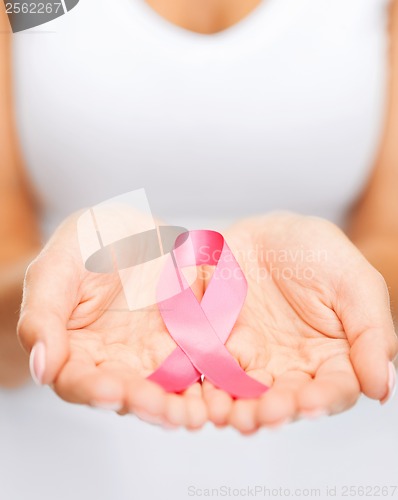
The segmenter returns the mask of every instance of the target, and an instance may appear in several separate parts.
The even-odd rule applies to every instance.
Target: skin
[[[16,387],[25,381],[28,375],[27,356],[19,347],[15,337],[15,332],[22,293],[21,286],[26,268],[29,262],[40,249],[40,238],[35,203],[21,162],[14,122],[12,104],[12,91],[10,75],[10,45],[9,26],[2,3],[0,7],[0,135],[0,157],[1,161],[0,176],[0,322],[0,384],[6,387]]]
[[[205,381],[204,390],[211,420],[218,425],[231,424],[245,434],[252,432],[261,426],[275,426],[305,416],[331,415],[346,410],[355,403],[361,392],[372,398],[382,400],[387,391],[388,363],[397,354],[397,340],[390,312],[388,291],[383,277],[375,270],[341,230],[329,222],[315,217],[303,217],[288,212],[243,220],[225,232],[225,237],[244,271],[249,284],[246,302],[226,344],[227,348],[247,373],[272,388],[257,400],[233,400],[225,393]]]
[[[69,402],[104,407],[115,407],[120,414],[133,413],[151,422],[171,426],[183,425],[192,431],[203,425],[207,419],[207,410],[201,394],[201,386],[196,384],[180,395],[168,394],[155,383],[145,380],[177,346],[168,333],[157,308],[152,307],[136,312],[129,312],[118,274],[99,274],[87,272],[82,261],[76,231],[77,213],[62,224],[41,253],[29,267],[27,274],[19,330],[20,339],[28,352],[38,339],[45,342],[47,354],[47,366],[42,383],[49,383],[59,396]],[[191,285],[200,299],[203,294],[203,280],[199,279]]]
[[[162,17],[172,23],[185,29],[202,34],[213,34],[228,28],[237,23],[252,12],[261,2],[261,0],[222,0],[191,0],[188,2],[185,0],[147,0],[147,2],[152,8],[156,12]]]
[[[133,412],[145,420],[168,425],[181,425],[197,429],[209,418],[218,425],[230,424],[246,434],[263,425],[272,426],[312,410],[336,413],[354,404],[360,392],[381,401],[387,393],[387,362],[395,357],[397,348],[383,279],[337,228],[328,222],[284,214],[284,223],[290,228],[296,224],[320,237],[312,243],[334,249],[343,270],[348,254],[353,265],[345,275],[353,278],[340,287],[332,280],[327,265],[317,268],[317,280],[308,287],[300,283],[286,283],[284,288],[272,280],[252,285],[249,299],[226,346],[247,372],[275,386],[258,401],[234,401],[205,381],[202,387],[197,385],[182,395],[169,395],[143,378],[172,350],[173,344],[159,318],[151,312],[140,320],[147,329],[145,336],[139,335],[141,324],[131,324],[131,319],[97,311],[98,299],[111,304],[119,296],[106,296],[113,283],[96,283],[84,275],[73,255],[66,256],[62,249],[66,238],[69,244],[75,240],[73,218],[65,222],[29,269],[25,285],[24,300],[19,328],[20,341],[28,354],[39,339],[46,343],[46,363],[43,383],[50,383],[65,400],[90,404],[121,403],[120,413]],[[20,385],[27,377],[27,357],[18,346],[15,334],[22,279],[27,264],[40,248],[37,209],[20,159],[13,115],[9,57],[10,41],[8,23],[1,4],[0,15],[0,65],[0,134],[7,139],[0,142],[2,165],[0,172],[0,236],[2,243],[0,250],[0,296],[5,298],[0,309],[0,384],[8,387]],[[395,139],[398,134],[398,7],[395,1],[391,13],[391,72],[388,113],[384,132],[372,177],[365,191],[351,213],[347,234],[373,265],[383,273],[390,290],[393,307],[398,303],[398,264],[393,251],[398,242],[398,145]],[[192,4],[191,14],[197,7],[200,24],[194,24],[180,3],[152,0],[151,5],[160,13],[170,4],[168,20],[188,29],[206,34],[224,30],[249,12],[242,12],[242,2],[237,10],[226,10],[225,1]],[[228,230],[226,236],[232,248],[242,254],[249,253],[255,243],[273,235],[275,246],[286,244],[286,235],[275,230],[281,226],[280,214],[270,218],[245,221]],[[312,309],[308,310],[299,303],[291,303],[298,286]],[[277,296],[280,307],[274,312],[265,298],[271,294]],[[363,324],[363,304],[367,304],[366,313],[372,311],[368,324]],[[133,342],[125,333],[127,327],[138,333]],[[205,291],[206,279],[197,284],[198,296]],[[358,304],[358,289],[367,291],[363,303]],[[288,242],[292,248],[300,243],[299,234]],[[264,270],[264,262],[250,264]],[[260,348],[262,356],[251,356]],[[152,352],[151,343],[161,347]],[[350,302],[359,306],[349,311]],[[104,294],[98,297],[98,284]],[[171,12],[180,12],[178,19]]]
[[[208,418],[218,426],[231,425],[243,433],[252,433],[261,426],[274,426],[308,415],[334,414],[346,410],[355,403],[361,392],[381,402],[388,394],[388,364],[398,353],[398,343],[390,311],[389,296],[384,278],[334,224],[320,218],[277,213],[241,221],[224,233],[248,280],[248,295],[240,315],[226,344],[228,350],[246,372],[272,388],[257,400],[234,400],[205,380],[202,388],[198,383],[180,395],[170,394],[146,379],[176,347],[168,333],[157,308],[149,307],[138,312],[129,312],[118,274],[95,274],[87,271],[81,258],[77,235],[76,214],[63,223],[28,269],[18,330],[20,339],[27,352],[39,341],[45,343],[46,365],[41,382],[52,386],[59,396],[69,402],[116,408],[119,413],[135,413],[145,420],[167,426],[184,426],[192,430],[201,427]],[[201,272],[192,286],[199,301],[211,280],[211,268],[202,265]]]

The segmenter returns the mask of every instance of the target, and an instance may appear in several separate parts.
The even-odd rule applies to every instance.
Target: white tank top
[[[192,219],[229,218],[281,208],[329,217],[339,222],[364,185],[371,168],[381,129],[386,73],[386,0],[268,0],[243,22],[215,36],[191,34],[162,20],[139,0],[82,0],[70,13],[44,26],[14,36],[14,59],[18,125],[27,168],[43,205],[43,226],[48,233],[69,212],[129,190],[145,186],[153,208],[190,228]],[[330,488],[338,499],[350,493],[350,486],[368,485],[371,496],[379,494],[383,486],[396,485],[397,400],[382,408],[375,402],[362,399],[353,411],[317,422],[298,422],[278,432],[263,431],[247,439],[230,430],[220,431],[209,425],[201,433],[168,433],[127,417],[122,417],[61,402],[48,388],[27,387],[18,391],[0,391],[0,497],[9,500],[78,500],[187,499],[215,488],[220,494],[230,488],[230,498],[247,498],[255,486],[274,489],[273,496],[282,496],[330,499]],[[309,489],[320,489],[310,497]]]
[[[82,0],[69,14],[33,30],[15,35],[14,53],[17,113],[22,145],[30,175],[43,203],[44,226],[49,230],[70,212],[126,191],[145,186],[154,211],[182,223],[188,218],[232,218],[275,209],[287,209],[327,217],[339,222],[362,188],[372,165],[382,122],[386,67],[386,38],[387,0],[267,0],[242,22],[214,36],[196,34],[175,26],[159,17],[143,0]]]

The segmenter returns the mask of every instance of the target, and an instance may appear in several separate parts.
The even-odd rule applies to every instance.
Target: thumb
[[[364,394],[383,403],[390,398],[395,388],[396,378],[396,371],[392,362],[398,353],[398,341],[391,314],[388,288],[381,274],[368,264],[368,268],[361,272],[361,277],[345,275],[339,296],[337,310],[351,347],[350,352],[350,358]]]
[[[37,384],[51,384],[55,379],[69,356],[69,345],[67,331],[67,323],[75,305],[79,281],[76,267],[72,261],[66,261],[48,252],[44,255],[40,256],[29,266],[25,278],[21,313],[17,329],[19,339],[23,347],[30,355],[30,365],[32,377]]]

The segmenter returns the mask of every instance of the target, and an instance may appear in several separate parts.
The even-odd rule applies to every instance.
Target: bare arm
[[[12,111],[12,96],[10,54],[11,39],[8,20],[6,16],[3,2],[0,6],[0,163],[0,316],[0,385],[9,387],[21,384],[26,378],[28,374],[27,356],[22,350],[15,335],[21,299],[22,282],[27,265],[39,248],[39,234],[33,201],[30,195],[27,183],[20,160]]]
[[[351,238],[369,260],[384,276],[390,289],[392,311],[398,316],[398,0],[394,0],[391,10],[390,35],[390,74],[388,94],[388,106],[384,132],[373,174],[367,187],[352,214],[350,227],[348,233]]]

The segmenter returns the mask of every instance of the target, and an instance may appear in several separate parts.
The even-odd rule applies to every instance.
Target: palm
[[[117,278],[99,276],[89,278],[81,285],[82,297],[80,303],[71,316],[68,327],[72,349],[80,353],[80,357],[104,370],[109,369],[116,370],[124,373],[126,377],[139,375],[144,378],[154,371],[174,348],[175,344],[167,332],[157,308],[150,307],[136,311],[129,311],[122,288]],[[96,290],[96,295],[91,295],[91,290]]]
[[[209,398],[210,415],[215,422],[221,424],[230,422],[242,431],[253,431],[259,423],[274,424],[305,414],[314,416],[341,411],[354,404],[361,391],[350,358],[350,343],[342,323],[340,309],[346,312],[359,277],[367,272],[369,266],[360,254],[339,231],[323,221],[288,215],[278,215],[273,217],[257,218],[235,225],[225,233],[225,237],[245,273],[248,283],[248,293],[244,306],[226,345],[228,349],[246,372],[272,388],[258,401],[233,401],[207,383],[206,392],[214,397]],[[364,311],[354,309],[351,313],[352,321]]]
[[[151,306],[134,310],[129,310],[124,289],[118,273],[98,274],[86,271],[83,265],[74,233],[73,219],[71,224],[67,223],[59,232],[49,251],[44,252],[41,263],[37,265],[45,271],[45,275],[54,279],[54,284],[45,281],[45,290],[53,289],[55,294],[52,299],[57,305],[66,320],[67,347],[69,352],[65,362],[57,374],[53,384],[55,391],[66,401],[113,408],[122,413],[132,412],[146,420],[171,426],[182,425],[193,429],[203,425],[207,417],[200,384],[196,384],[180,395],[168,394],[155,383],[145,380],[173,350],[176,346],[166,329],[157,307]],[[199,297],[203,287],[201,280],[197,280],[192,285]],[[152,274],[143,276],[134,274],[132,278],[153,278]],[[140,287],[139,294],[143,295],[147,291]]]
[[[297,300],[297,287],[301,288],[301,299],[309,303],[313,300],[314,290],[287,282],[282,291],[277,279],[268,274],[265,282],[259,283],[252,279],[248,280],[249,290],[246,303],[227,344],[245,370],[262,377],[270,384],[283,373],[294,370],[306,373],[314,376],[322,364],[336,356],[343,357],[348,361],[349,345],[339,320],[333,311],[327,309],[319,297],[313,305],[313,314],[303,310]]]
[[[335,226],[319,219],[283,214],[247,220],[235,225],[225,233],[226,240],[239,261],[248,281],[248,294],[240,315],[226,343],[227,348],[247,373],[271,387],[259,400],[233,400],[229,395],[213,386],[205,379],[203,385],[196,383],[182,394],[168,394],[158,385],[146,379],[175,348],[156,306],[130,311],[119,275],[88,273],[83,265],[76,237],[75,221],[73,217],[62,225],[28,272],[19,330],[20,339],[29,351],[36,332],[45,332],[47,354],[44,383],[51,383],[57,393],[66,401],[116,408],[121,413],[132,412],[148,421],[172,425],[183,425],[192,429],[202,426],[208,417],[218,425],[232,424],[242,432],[251,432],[262,425],[276,425],[305,413],[314,415],[342,411],[354,403],[362,390],[368,396],[381,400],[386,396],[387,362],[397,353],[397,343],[388,303],[388,293],[383,279]],[[207,285],[207,273],[198,273],[192,287],[199,300]],[[144,291],[133,278],[131,289],[141,297]],[[312,252],[315,258],[305,259]],[[149,281],[156,282],[152,273]]]

